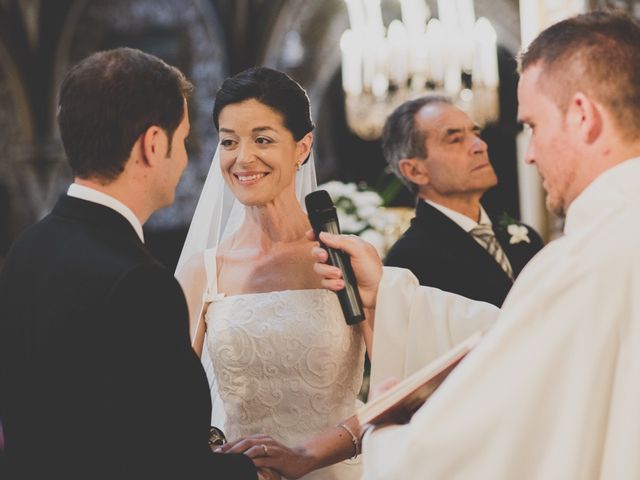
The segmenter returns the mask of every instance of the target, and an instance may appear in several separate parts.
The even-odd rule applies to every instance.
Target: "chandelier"
[[[475,19],[473,0],[437,0],[439,18],[432,18],[425,0],[401,0],[402,21],[394,19],[386,29],[382,19],[380,0],[345,0],[351,27],[343,33],[340,42],[342,57],[342,84],[345,96],[345,106],[347,122],[352,131],[362,138],[369,140],[379,138],[386,118],[396,107],[406,100],[431,93],[446,94],[481,125],[498,120],[498,68],[495,30],[486,18]]]

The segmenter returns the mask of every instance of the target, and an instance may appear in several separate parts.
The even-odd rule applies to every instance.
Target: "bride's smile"
[[[294,180],[297,167],[305,160],[309,153],[312,135],[306,135],[297,142],[290,130],[285,126],[282,114],[254,98],[240,102],[228,105],[223,108],[219,117],[221,171],[231,190],[241,203],[248,206],[260,206],[278,199],[294,199]]]
[[[247,172],[236,172],[232,174],[236,178],[237,183],[243,186],[251,186],[257,184],[269,174],[268,172],[261,172],[257,173]]]

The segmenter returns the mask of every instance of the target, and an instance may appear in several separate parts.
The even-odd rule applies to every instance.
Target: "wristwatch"
[[[209,437],[208,442],[209,446],[221,446],[228,442],[222,430],[214,426],[210,426],[209,431]]]

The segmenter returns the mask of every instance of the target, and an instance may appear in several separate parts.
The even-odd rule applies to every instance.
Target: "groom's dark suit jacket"
[[[5,429],[6,459],[11,478],[111,478],[157,478],[256,479],[254,464],[244,455],[211,454],[207,444],[211,405],[208,384],[200,362],[189,344],[187,307],[181,290],[173,275],[152,258],[126,219],[113,210],[98,204],[63,196],[50,215],[23,233],[12,247],[0,276],[0,413]]]
[[[415,274],[421,285],[431,286],[476,300],[488,302],[500,307],[513,283],[492,256],[467,232],[441,212],[424,201],[420,200],[417,205],[415,218],[411,222],[411,226],[392,247],[386,256],[386,265],[407,268]],[[511,237],[498,221],[492,218],[493,227],[498,241],[509,259],[513,269],[514,277],[518,275],[527,262],[542,248],[543,243],[539,235],[531,228],[527,227],[530,244],[524,241],[514,244],[510,244]]]

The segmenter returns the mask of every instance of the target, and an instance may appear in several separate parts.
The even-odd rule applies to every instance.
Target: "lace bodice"
[[[291,446],[313,433],[336,423],[353,414],[357,395],[361,385],[364,352],[358,329],[346,326],[335,294],[324,290],[296,290],[227,297],[211,304],[207,313],[208,346],[218,386],[218,392],[223,402],[227,419],[224,430],[229,438],[256,433],[268,433]]]
[[[265,432],[290,447],[298,445],[301,441],[326,428],[337,424],[354,413],[358,394],[362,381],[364,357],[364,344],[359,329],[346,325],[335,293],[326,290],[316,289],[247,294],[226,297],[216,292],[210,292],[211,301],[206,312],[208,354],[212,360],[215,383],[213,391],[214,417],[229,439]],[[321,470],[306,478],[359,478],[357,466],[343,464]],[[343,469],[339,475],[335,469]]]

